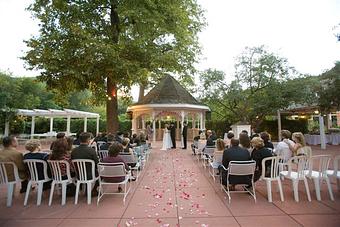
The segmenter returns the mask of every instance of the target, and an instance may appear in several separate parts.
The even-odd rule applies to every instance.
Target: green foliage
[[[319,102],[320,106],[323,111],[327,112],[333,109],[339,110],[340,108],[340,62],[337,62],[333,68],[331,70],[327,71],[321,75],[320,80],[321,78],[319,89]]]

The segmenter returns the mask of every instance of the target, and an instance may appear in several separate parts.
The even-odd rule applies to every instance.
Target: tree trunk
[[[141,101],[141,100],[144,96],[145,87],[144,84],[140,83],[139,86],[139,93],[138,102]]]
[[[118,107],[117,90],[117,86],[112,80],[109,76],[107,79],[107,94],[108,96],[106,108],[107,126],[107,132],[110,133],[115,133],[117,132],[119,128],[118,113]]]

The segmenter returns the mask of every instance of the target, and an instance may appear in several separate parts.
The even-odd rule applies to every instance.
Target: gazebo
[[[71,134],[70,126],[71,124],[71,118],[83,118],[84,120],[84,132],[88,131],[87,130],[87,119],[90,118],[96,118],[96,131],[98,134],[99,130],[99,123],[100,115],[96,113],[67,109],[62,110],[52,109],[45,110],[39,109],[27,110],[29,109],[18,109],[17,111],[17,115],[22,116],[26,116],[31,117],[32,120],[31,125],[31,131],[30,136],[31,138],[35,136],[55,136],[57,132],[53,132],[53,122],[54,118],[66,118],[67,120],[66,134],[69,135]],[[35,134],[35,118],[37,117],[46,117],[50,119],[50,131],[46,133],[42,134]],[[9,122],[6,122],[5,132],[5,136],[9,134]]]
[[[172,120],[176,121],[176,139],[181,140],[181,133],[183,126],[184,121],[191,122],[191,128],[188,128],[188,139],[191,139],[198,134],[198,129],[205,130],[205,121],[207,116],[210,112],[210,108],[207,106],[199,102],[170,75],[166,75],[161,80],[152,90],[138,102],[128,107],[127,111],[132,120],[132,133],[138,133],[146,130],[146,123],[148,122],[153,130],[152,141],[161,140],[162,138],[162,122],[169,122]],[[158,127],[156,129],[156,123]]]

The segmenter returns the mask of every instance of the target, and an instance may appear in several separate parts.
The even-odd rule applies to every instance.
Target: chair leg
[[[299,202],[298,189],[298,180],[292,180],[294,194],[294,198],[296,202]]]
[[[92,189],[91,185],[92,187],[91,183],[87,183],[87,203],[88,205],[91,204],[91,194]]]
[[[62,186],[62,200],[61,205],[65,205],[66,203],[66,198],[67,184],[66,182],[63,182],[61,186]]]
[[[78,198],[80,187],[80,182],[77,182],[76,185],[76,189],[75,200],[75,204],[79,203],[78,202]]]
[[[27,187],[25,196],[24,205],[25,207],[27,205],[28,199],[29,194],[32,186],[32,182],[30,181],[29,180]]]
[[[55,185],[55,181],[52,181],[51,186],[49,200],[49,204],[48,204],[50,207],[52,202],[53,196]]]
[[[272,202],[272,192],[271,185],[271,181],[266,180],[268,181],[266,181],[267,191],[268,201],[271,202]]]
[[[37,205],[39,206],[41,203],[42,197],[43,187],[43,183],[40,183],[39,181],[38,185],[37,200]]]
[[[330,197],[331,200],[334,201],[334,198],[331,186],[330,181],[330,180],[328,177],[324,180],[326,180],[327,185]]]
[[[15,184],[10,183],[10,184],[7,185],[7,207],[11,207],[12,203],[12,201],[14,189]]]
[[[309,188],[307,179],[305,177],[304,182],[307,195],[308,202],[309,201],[311,201],[311,197]]]
[[[317,200],[320,201],[321,201],[320,186],[320,179],[316,178],[313,178],[315,188],[316,196]]]
[[[278,186],[280,194],[281,201],[283,202],[284,201],[284,197],[283,193],[282,184],[280,178],[279,177],[277,183],[278,181]]]
[[[340,191],[340,179],[338,178],[336,179],[337,185],[337,190]]]

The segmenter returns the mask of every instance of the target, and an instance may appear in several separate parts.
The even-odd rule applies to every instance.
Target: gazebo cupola
[[[177,134],[177,139],[179,139],[181,130],[177,130],[183,127],[183,122],[191,121],[192,129],[188,131],[188,138],[192,138],[199,129],[204,130],[205,128],[205,121],[206,113],[210,111],[209,107],[199,102],[183,87],[171,75],[166,75],[161,80],[151,91],[138,102],[127,108],[127,112],[132,116],[132,132],[135,133],[146,129],[146,121],[150,122],[154,132],[153,135],[153,141],[162,139],[161,121],[167,121],[170,116],[176,120]],[[156,128],[156,123],[158,124],[158,128]]]

